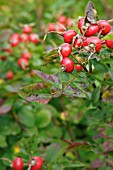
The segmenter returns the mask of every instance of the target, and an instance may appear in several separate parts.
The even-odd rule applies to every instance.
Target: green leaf
[[[84,164],[78,161],[76,161],[73,163],[69,161],[68,162],[64,162],[64,168],[72,168],[83,167],[84,165]]]
[[[2,147],[2,148],[7,146],[6,138],[4,136],[0,135],[0,147]]]
[[[92,95],[92,101],[96,103],[99,99],[100,95],[100,87],[96,87],[93,92]]]
[[[33,127],[35,125],[35,121],[34,117],[32,113],[31,107],[27,106],[23,107],[20,111],[18,115],[20,122],[24,125],[28,127]]]
[[[67,144],[61,148],[60,145],[56,144],[52,144],[54,145],[51,145],[47,148],[46,159],[47,162],[55,162],[60,159],[65,152],[68,146]]]
[[[113,32],[109,34],[108,33],[105,37],[104,35],[104,40],[113,40]]]
[[[41,111],[37,113],[36,118],[36,123],[39,128],[43,128],[47,126],[51,121],[51,112],[48,110],[42,109]]]

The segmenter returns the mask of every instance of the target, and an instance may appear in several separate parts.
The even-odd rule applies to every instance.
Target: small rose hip
[[[76,34],[76,31],[72,30],[67,30],[69,31],[65,31],[63,35],[64,39],[64,42],[67,43],[71,44],[74,36],[76,36],[77,32]]]
[[[91,49],[91,51],[88,52],[94,52],[95,51],[96,52],[100,51],[101,48],[102,48],[102,43],[101,40],[98,37],[93,36],[86,39],[86,40],[83,41],[83,47],[87,46],[86,47],[89,47],[89,50]],[[93,50],[93,51],[92,51]]]
[[[33,33],[32,32],[29,36],[30,43],[31,42],[35,44],[37,44],[39,42],[39,38],[37,34]]]
[[[17,62],[18,62],[18,66],[23,69],[26,69],[28,66],[28,59],[24,58],[19,58]]]
[[[62,44],[59,48],[60,54],[61,52],[62,57],[67,57],[71,54],[72,50],[72,48],[70,44],[66,43]]]
[[[88,37],[92,36],[98,32],[99,30],[99,26],[96,24],[91,24],[91,25],[88,23],[84,25],[85,19],[86,18],[81,18],[78,22],[78,27],[80,30],[81,34],[83,34],[85,32],[84,36]],[[88,25],[90,26],[87,26]],[[84,29],[85,29],[85,30],[84,31]]]
[[[111,28],[111,26],[108,21],[104,20],[99,20],[98,23],[100,30],[102,30],[101,34],[104,35],[108,34],[110,32]]]
[[[31,168],[31,170],[41,170],[41,169],[43,165],[43,161],[41,157],[35,156],[34,156],[30,162],[28,163],[32,165]],[[32,164],[33,162],[33,166]]]
[[[67,19],[64,15],[60,15],[58,18],[58,22],[62,24],[65,24],[66,23],[66,19]]]
[[[67,73],[71,73],[74,69],[74,62],[69,58],[65,57],[65,59],[64,57],[60,63],[61,69],[61,70],[67,72]]]
[[[21,37],[19,33],[15,33],[11,35],[10,39],[16,39],[21,40]]]
[[[24,166],[23,159],[20,157],[18,157],[14,159],[12,163],[12,166],[13,170],[23,170]]]
[[[24,51],[21,56],[21,57],[29,60],[31,57],[31,53],[27,51]]]
[[[6,75],[6,78],[9,80],[13,79],[14,75],[15,74],[11,71],[8,71]]]
[[[78,71],[81,71],[82,70],[82,66],[81,65],[77,65],[73,67]]]
[[[22,34],[21,35],[21,41],[25,43],[27,43],[29,41],[29,37],[28,34],[24,33]]]
[[[28,34],[32,32],[32,27],[28,25],[25,25],[22,30],[23,33],[27,33]]]
[[[105,43],[108,48],[113,49],[113,40],[105,40]],[[111,33],[108,34],[113,34],[113,32]]]
[[[48,24],[48,30],[49,32],[54,31],[56,31],[56,27],[55,23],[52,23]]]

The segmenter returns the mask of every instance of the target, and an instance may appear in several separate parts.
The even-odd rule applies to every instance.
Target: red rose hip
[[[25,25],[22,30],[23,33],[27,33],[28,34],[32,32],[32,27],[28,25]]]
[[[69,31],[64,32],[63,36],[64,38],[64,42],[67,43],[71,44],[74,36],[76,36],[77,32],[76,34],[76,31],[72,30],[67,30]]]
[[[9,80],[13,79],[14,75],[15,74],[11,71],[8,71],[6,75],[6,78]]]
[[[111,28],[111,26],[108,21],[104,20],[99,20],[98,23],[99,27],[102,31],[101,34],[104,35],[108,34],[110,32]]]
[[[113,49],[113,40],[105,40],[105,43],[108,48]],[[113,33],[109,33],[109,34],[113,34]]]
[[[78,22],[78,27],[80,30],[80,31],[82,35],[84,33],[83,28],[84,30],[84,26],[86,26],[85,34],[84,35],[87,37],[93,36],[95,34],[99,31],[99,26],[96,24],[89,25],[87,29],[87,24],[89,23],[87,23],[84,25],[85,18],[81,18]]]
[[[32,165],[32,161],[34,161],[33,165],[31,166],[31,170],[41,170],[42,166],[43,166],[43,162],[42,158],[41,158],[37,156],[33,157],[34,158],[30,161],[29,165],[31,163]]]
[[[91,50],[92,47],[93,52],[95,51],[96,52],[100,51],[100,50],[102,46],[101,40],[97,37],[93,36],[91,37],[90,37],[83,41],[83,47],[88,46],[89,46]],[[91,52],[92,52],[92,51],[88,51]]]
[[[21,56],[23,57],[21,58],[30,59],[31,57],[31,53],[27,51],[26,51],[24,52],[23,52]]]
[[[33,33],[32,32],[29,36],[30,43],[31,42],[35,44],[37,44],[39,42],[39,38],[37,34]]]
[[[23,160],[21,157],[17,157],[17,159],[16,157],[12,163],[12,166],[13,170],[23,170],[24,165]]]
[[[64,57],[60,63],[61,69],[61,70],[67,72],[67,73],[71,73],[74,69],[74,62],[69,58],[65,57],[65,59]]]
[[[62,56],[63,57],[67,57],[71,54],[72,50],[72,48],[70,44],[66,43],[62,44],[59,48],[60,52]]]
[[[77,65],[73,67],[78,71],[81,71],[82,70],[82,66],[81,65]]]
[[[28,66],[28,60],[25,58],[22,58],[18,59],[17,63],[18,61],[18,66],[23,69],[26,69]]]

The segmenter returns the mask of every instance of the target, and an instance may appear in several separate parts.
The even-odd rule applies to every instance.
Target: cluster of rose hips
[[[32,27],[28,25],[25,25],[22,29],[22,34],[16,33],[15,33],[11,36],[9,41],[11,46],[14,47],[18,46],[20,42],[26,43],[33,42],[31,43],[37,44],[39,42],[39,38],[37,34],[32,32]],[[21,55],[21,58],[18,59],[18,66],[23,69],[27,68],[28,66],[28,62],[31,57],[31,53],[27,50],[24,50]]]
[[[76,49],[78,52],[78,54],[85,52],[88,52],[89,54],[88,60],[96,53],[98,53],[101,49],[103,45],[106,45],[108,48],[113,49],[113,40],[103,40],[103,37],[108,34],[113,34],[113,32],[109,32],[111,31],[111,26],[109,22],[105,20],[101,20],[94,22],[95,21],[89,22],[89,21],[87,22],[85,21],[85,17],[80,17],[78,21],[78,28],[80,32],[80,34],[76,34],[78,33],[74,30],[69,30],[65,31],[60,34],[63,38],[64,39],[64,43],[58,47],[58,52],[60,56],[61,60],[60,62],[61,70],[66,72],[69,73],[70,73],[75,69],[78,71],[82,70],[82,67],[83,69],[81,62],[80,64],[75,66],[73,60],[68,57],[72,55],[72,47]],[[90,20],[90,18],[88,19]]]
[[[43,165],[43,161],[41,157],[35,156],[27,163],[29,164],[25,165],[29,167],[28,169],[33,170],[41,170]],[[11,164],[11,166],[13,169],[14,170],[23,170],[24,168],[24,162],[22,158],[20,157],[16,157]]]
[[[72,20],[63,15],[60,15],[57,19],[58,24],[56,23],[49,23],[48,26],[48,30],[49,32],[54,31],[64,31],[66,27],[68,27],[72,26],[73,23]]]
[[[22,34],[17,33],[13,33],[10,37],[9,41],[10,45],[10,47],[4,48],[3,47],[3,51],[9,53],[7,54],[12,55],[13,53],[13,51],[11,47],[13,47],[13,48],[17,46],[20,46],[18,45],[22,43],[26,44],[24,45],[27,46],[27,44],[31,42],[31,43],[36,44],[40,41],[38,35],[35,33],[33,33],[32,28],[30,25],[25,25],[22,29]],[[25,47],[23,51],[22,49],[21,57],[20,57],[17,62],[19,67],[22,69],[26,69],[27,68],[29,64],[29,59],[31,58],[31,54]],[[12,79],[14,77],[14,73],[12,71],[8,71],[6,75],[7,80],[8,79]],[[6,56],[2,56],[0,59],[2,60],[6,60],[7,57]]]

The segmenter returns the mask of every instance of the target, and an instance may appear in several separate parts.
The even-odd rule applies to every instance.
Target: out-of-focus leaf
[[[12,109],[12,105],[2,105],[0,108],[0,115],[6,114],[7,113]]]
[[[51,121],[51,112],[50,114],[49,110],[46,110],[44,109],[39,112],[37,114],[35,118],[36,119],[36,123],[37,127],[42,128],[46,127]]]
[[[96,103],[99,99],[100,95],[100,87],[96,87],[93,92],[92,95],[92,101]]]
[[[51,99],[50,90],[50,84],[48,84],[44,82],[40,83],[35,83],[24,87],[19,90],[19,94],[25,99],[26,99],[26,100],[31,102],[32,101],[38,102],[44,104],[48,103]]]
[[[105,37],[104,35],[104,40],[113,40],[113,33],[109,34],[108,33]]]
[[[32,113],[31,107],[27,106],[23,108],[22,108],[19,113],[18,115],[20,122],[24,125],[28,127],[33,127],[35,125],[35,121],[34,117]]]
[[[56,83],[60,83],[59,78],[58,80],[58,76],[57,76],[46,74],[41,71],[37,70],[33,70],[36,74],[46,82],[50,82],[51,81]]]
[[[2,148],[7,146],[6,139],[4,136],[0,135],[0,147],[2,147]]]

